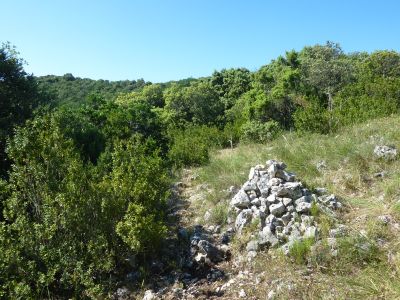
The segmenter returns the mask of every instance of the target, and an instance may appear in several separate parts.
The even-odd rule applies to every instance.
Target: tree
[[[7,138],[11,136],[15,126],[23,124],[25,120],[31,117],[34,110],[41,103],[35,80],[32,75],[28,75],[23,69],[24,61],[18,56],[19,54],[14,47],[7,42],[0,47],[0,134],[0,176],[6,174],[10,163],[6,156],[5,152],[6,142]]]
[[[391,78],[400,77],[400,54],[394,51],[390,51],[384,50],[386,51],[377,51],[371,54],[366,60],[366,68],[372,76],[379,76],[385,78]]]
[[[343,86],[351,81],[353,69],[352,66],[346,58],[339,44],[330,42],[327,42],[326,45],[318,45],[311,47],[305,47],[300,53],[301,68],[303,80],[317,90],[323,92],[328,97],[328,101],[327,105],[329,110],[333,110],[333,97]]]
[[[251,75],[250,71],[244,68],[239,68],[237,69],[224,69],[220,71],[215,71],[211,77],[210,82],[213,87],[217,92],[225,106],[225,110],[229,109],[233,106],[243,93],[247,92],[250,88],[251,79]]]
[[[165,91],[164,95],[166,104],[165,108],[170,114],[170,121],[175,123],[176,125],[180,126],[188,122],[197,125],[217,125],[222,123],[224,112],[224,107],[216,91],[208,81],[193,82],[189,87],[181,87],[175,83]]]

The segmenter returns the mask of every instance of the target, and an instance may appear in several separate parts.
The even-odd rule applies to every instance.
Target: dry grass
[[[374,158],[373,152],[375,145],[382,144],[394,145],[400,150],[400,117],[391,117],[372,121],[346,129],[334,135],[309,134],[300,136],[293,133],[286,134],[267,145],[247,144],[241,145],[234,149],[221,150],[214,153],[209,164],[198,170],[200,176],[197,183],[207,183],[212,190],[198,209],[200,216],[207,209],[216,214],[213,221],[221,223],[226,217],[225,205],[230,196],[226,191],[232,185],[238,187],[246,180],[250,167],[264,162],[268,159],[282,160],[287,164],[289,170],[295,172],[305,185],[311,188],[322,186],[341,198],[348,209],[341,216],[341,221],[352,228],[355,233],[361,232],[372,245],[383,241],[384,245],[380,247],[378,257],[370,261],[353,259],[351,251],[340,256],[326,267],[322,266],[314,267],[309,271],[305,266],[295,264],[286,258],[271,258],[271,253],[259,255],[251,264],[244,263],[244,268],[250,268],[252,272],[264,276],[257,288],[246,291],[249,296],[264,299],[269,290],[276,287],[277,283],[273,283],[273,278],[282,278],[294,282],[291,290],[282,290],[278,299],[400,299],[400,229],[393,225],[383,226],[377,224],[377,216],[385,214],[392,216],[392,223],[400,222],[400,159],[390,162]],[[235,242],[234,252],[243,252],[243,245],[249,237]],[[317,170],[316,165],[318,161],[325,161],[327,167],[323,170]],[[383,178],[374,176],[379,172],[386,172]],[[331,270],[339,270],[336,274]]]

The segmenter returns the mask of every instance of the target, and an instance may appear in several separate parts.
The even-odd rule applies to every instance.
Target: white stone
[[[144,295],[143,300],[152,300],[156,299],[156,297],[153,291],[151,290],[146,290]]]
[[[280,202],[275,204],[270,205],[269,209],[271,214],[273,214],[275,216],[281,216],[286,210],[285,205],[284,207],[283,203]]]

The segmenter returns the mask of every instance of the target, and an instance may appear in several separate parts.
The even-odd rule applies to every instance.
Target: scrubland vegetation
[[[216,71],[209,77],[164,83],[150,83],[143,80],[118,82],[98,81],[76,78],[72,75],[35,77],[24,72],[24,62],[11,44],[3,44],[0,53],[0,298],[95,298],[108,297],[132,269],[148,270],[148,258],[157,256],[169,233],[165,211],[172,181],[182,168],[200,168],[198,181],[209,184],[213,191],[208,198],[214,223],[224,224],[227,217],[225,202],[229,197],[225,191],[232,185],[239,186],[246,178],[249,167],[271,158],[283,160],[310,187],[324,186],[341,198],[347,209],[340,218],[354,230],[363,234],[341,240],[339,247],[343,252],[338,258],[324,257],[324,245],[315,253],[307,243],[297,245],[290,255],[295,263],[285,258],[274,264],[272,272],[292,273],[293,268],[304,268],[306,263],[313,267],[320,281],[301,290],[292,291],[296,297],[323,298],[327,289],[334,288],[340,298],[363,297],[396,299],[400,297],[400,280],[399,233],[375,220],[378,215],[390,214],[394,221],[400,222],[400,160],[389,161],[373,158],[373,147],[378,144],[392,144],[400,148],[399,120],[400,96],[400,53],[384,50],[371,53],[344,53],[338,44],[329,42],[324,45],[307,46],[298,52],[290,51],[253,72],[243,68]],[[329,228],[330,223],[315,211],[316,217]],[[326,164],[322,171],[315,166],[321,160]],[[383,248],[377,246],[382,240],[386,243]],[[367,243],[368,248],[356,246]]]

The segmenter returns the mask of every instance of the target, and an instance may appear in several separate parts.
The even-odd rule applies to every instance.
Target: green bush
[[[316,104],[312,104],[305,108],[298,109],[294,114],[294,121],[296,130],[303,132],[309,132],[324,133],[322,134],[328,133],[334,129],[336,125],[333,119],[333,115],[327,110]]]
[[[91,141],[83,135],[78,144],[64,133],[64,128],[60,128],[51,114],[34,120],[18,130],[8,149],[8,154],[14,162],[8,185],[1,182],[0,198],[4,201],[4,222],[0,224],[0,297],[15,298],[103,298],[125,270],[132,267],[128,265],[127,258],[134,255],[141,257],[155,252],[165,232],[163,210],[169,185],[164,164],[157,150],[152,150],[153,143],[136,134],[125,140],[116,141],[100,154],[97,165],[87,162],[81,154],[82,149],[90,149],[90,145],[80,146]]]
[[[185,166],[198,166],[206,163],[209,159],[209,150],[214,147],[220,147],[225,142],[222,134],[216,127],[209,127],[205,126],[191,126],[184,129],[175,129],[170,131],[169,135],[172,142],[169,153],[169,158],[174,165],[178,167]]]
[[[264,123],[257,121],[251,121],[242,125],[241,130],[241,139],[245,141],[250,141],[255,142],[264,143],[273,139],[278,135],[281,131],[279,124],[275,121],[269,121]]]

